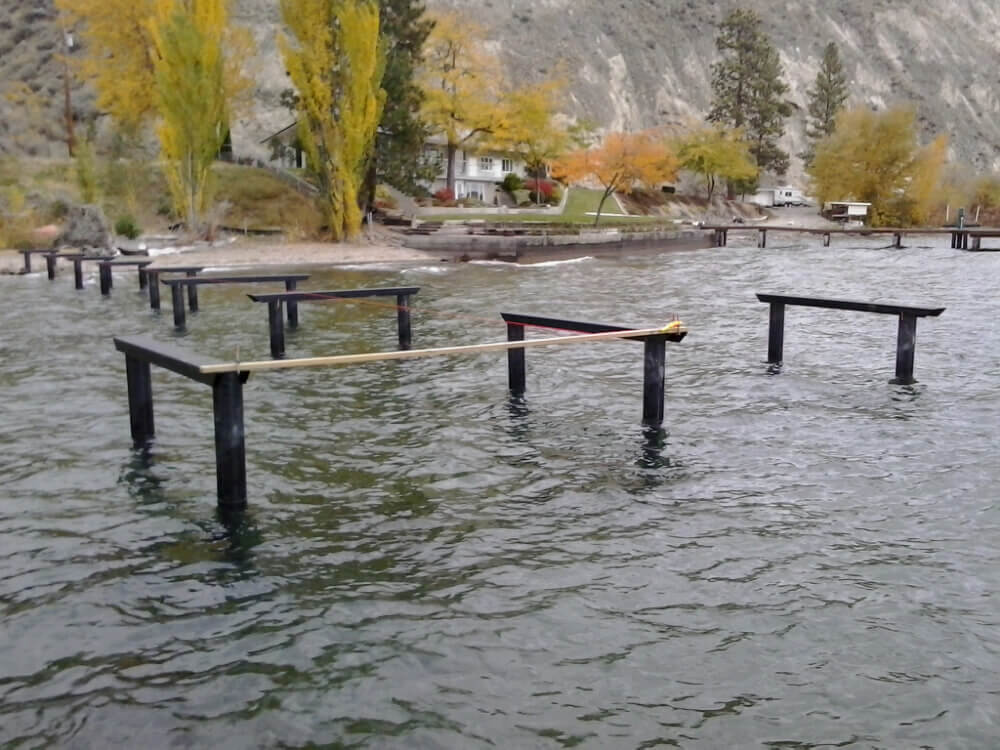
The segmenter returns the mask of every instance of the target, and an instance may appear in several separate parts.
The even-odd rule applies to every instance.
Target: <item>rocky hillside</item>
[[[781,4],[764,0],[475,0],[431,0],[432,7],[455,7],[488,27],[514,77],[524,81],[562,68],[571,75],[571,112],[615,129],[680,124],[703,117],[710,101],[710,67],[715,58],[715,25],[733,6],[752,7],[762,16],[781,55],[793,99],[802,106],[825,45],[832,40],[839,45],[857,102],[881,108],[896,102],[913,102],[927,134],[946,132],[952,137],[953,157],[983,169],[1000,169],[1000,77],[994,64],[1000,49],[1000,5],[994,0],[937,0],[925,3],[894,0],[784,0]],[[13,111],[8,102],[0,100],[0,151],[24,147],[25,140],[55,155],[65,146],[51,146],[61,102],[61,69],[54,55],[61,38],[49,0],[4,0],[15,8],[0,21],[0,82],[26,80],[47,101],[49,127],[36,134],[22,112]],[[262,156],[260,140],[291,122],[288,113],[280,109],[277,96],[288,83],[276,52],[277,4],[274,0],[236,0],[236,18],[255,30],[260,52],[254,72],[259,84],[255,106],[234,124],[235,147],[239,153]],[[802,122],[790,121],[785,147],[794,154],[802,149]],[[76,101],[85,109],[93,99],[80,91]]]

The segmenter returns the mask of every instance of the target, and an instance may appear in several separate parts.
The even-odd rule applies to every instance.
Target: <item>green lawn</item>
[[[563,214],[477,214],[471,211],[420,217],[427,221],[483,221],[491,223],[544,223],[560,225],[593,225],[595,217],[587,213],[596,211],[604,191],[575,187],[570,189]],[[662,217],[648,216],[605,216],[603,211],[599,226],[619,226],[628,224],[667,223]],[[604,206],[604,212],[618,213],[620,209],[616,201],[609,197]]]

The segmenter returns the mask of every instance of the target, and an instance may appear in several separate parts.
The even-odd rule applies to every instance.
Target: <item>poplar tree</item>
[[[359,193],[372,156],[377,126],[382,116],[385,94],[381,87],[386,53],[380,40],[379,8],[368,0],[281,0],[282,16],[292,38],[282,37],[279,42],[285,65],[296,91],[294,100],[298,115],[298,134],[311,169],[319,180],[322,206],[332,238],[337,241],[353,238],[360,232],[361,216]]]
[[[784,124],[794,106],[784,98],[788,90],[778,54],[763,30],[759,16],[751,10],[735,9],[720,24],[715,46],[724,58],[712,66],[712,87],[715,98],[707,120],[742,131],[758,167],[784,175],[789,165],[789,155],[776,144],[784,133]]]
[[[161,120],[157,129],[168,183],[175,210],[187,223],[189,229],[195,229],[212,198],[211,167],[227,135],[230,115],[230,103],[248,83],[238,75],[240,60],[227,57],[226,42],[229,33],[227,0],[156,0],[153,15],[148,25],[152,46],[153,83],[152,96]]]
[[[815,150],[816,142],[833,134],[836,127],[836,121],[848,98],[849,94],[847,78],[835,43],[831,42],[825,48],[822,62],[813,85],[807,92],[808,99],[807,112],[806,135],[810,142],[809,146],[803,157],[807,164],[811,163]]]

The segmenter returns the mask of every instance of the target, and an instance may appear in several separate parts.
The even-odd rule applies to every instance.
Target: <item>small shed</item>
[[[823,215],[830,220],[848,223],[865,223],[868,219],[871,203],[867,202],[837,201],[826,203],[824,207]]]

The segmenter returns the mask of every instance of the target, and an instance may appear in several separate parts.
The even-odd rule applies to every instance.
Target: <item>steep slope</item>
[[[890,0],[842,0],[836,4],[815,0],[743,0],[739,2],[700,0],[431,0],[432,8],[454,8],[487,26],[514,79],[528,80],[562,69],[570,80],[572,113],[613,129],[676,125],[702,118],[710,103],[710,67],[715,58],[716,23],[733,7],[749,7],[760,13],[782,58],[793,101],[803,107],[824,46],[831,40],[839,44],[856,102],[880,108],[900,101],[915,104],[926,135],[944,132],[952,137],[952,157],[980,168],[1000,170],[1000,75],[994,66],[1000,49],[1000,5],[994,0],[936,0],[929,2]],[[26,80],[41,93],[49,109],[43,132],[24,139],[27,117],[0,97],[0,150],[24,149],[17,139],[51,143],[60,134],[61,72],[56,55],[61,37],[49,0],[3,0],[13,9],[0,20],[0,82]],[[267,156],[261,140],[292,121],[277,100],[288,81],[277,53],[278,12],[275,0],[236,0],[235,17],[254,31],[260,49],[253,69],[258,83],[254,105],[234,122],[234,145],[240,155]],[[802,116],[791,119],[784,145],[793,154],[802,149]],[[91,105],[92,98],[79,91],[74,101],[82,110]],[[64,145],[49,146],[52,153],[65,153]]]

